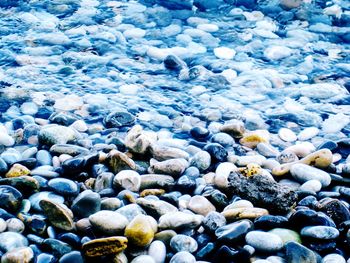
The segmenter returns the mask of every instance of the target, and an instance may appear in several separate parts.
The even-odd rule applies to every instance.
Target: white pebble
[[[310,180],[308,181],[307,181],[300,186],[299,190],[303,191],[307,191],[318,192],[321,190],[322,186],[323,185],[319,182],[321,181],[315,180]]]
[[[299,140],[303,141],[308,140],[314,137],[319,133],[319,129],[316,127],[309,127],[307,128],[306,128],[298,134],[298,140]]]
[[[292,50],[290,48],[283,46],[272,46],[265,49],[264,54],[265,57],[270,60],[279,60],[288,57],[292,54]]]
[[[201,24],[197,26],[197,30],[198,29],[208,32],[215,32],[219,30],[219,27],[217,25],[213,24]]]
[[[215,48],[214,51],[215,56],[220,59],[233,59],[236,53],[235,50],[225,47],[217,47],[219,48]]]
[[[285,128],[281,128],[278,133],[279,137],[284,141],[288,142],[292,142],[297,140],[297,136],[296,135],[292,130]]]
[[[133,29],[128,29],[123,32],[123,35],[127,38],[142,38],[146,35],[146,31],[142,29],[138,28],[131,28]]]

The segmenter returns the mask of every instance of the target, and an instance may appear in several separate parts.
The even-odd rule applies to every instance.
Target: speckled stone
[[[127,238],[120,236],[113,236],[115,237],[110,237],[95,239],[90,241],[83,244],[82,249],[84,253],[87,257],[97,257],[112,254],[116,254],[126,249],[127,247],[128,242]]]

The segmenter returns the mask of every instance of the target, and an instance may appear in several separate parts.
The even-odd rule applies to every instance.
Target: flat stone
[[[241,219],[254,219],[261,216],[270,214],[268,213],[270,212],[266,209],[254,207],[252,208],[246,208],[242,207],[244,208],[238,208],[228,209],[222,212],[222,216],[223,214],[228,222],[229,221]]]
[[[219,241],[227,243],[236,243],[242,241],[247,233],[252,230],[254,226],[252,222],[248,220],[243,219],[245,220],[240,220],[236,222],[222,226],[216,229],[215,234],[218,240]]]
[[[112,254],[116,254],[121,252],[127,248],[128,240],[126,237],[118,236],[112,236],[114,237],[110,237],[95,239],[90,241],[83,244],[82,249],[84,253],[87,257],[96,257],[108,255]]]
[[[282,239],[283,243],[284,244],[289,243],[287,242],[293,241],[301,244],[301,238],[299,234],[295,231],[289,229],[281,228],[275,228],[271,230],[268,232],[274,234],[278,236]]]
[[[157,216],[161,216],[171,212],[177,212],[178,210],[176,207],[169,203],[161,200],[155,200],[143,198],[138,198],[136,202],[139,205],[146,210],[152,215],[156,214]]]
[[[113,172],[113,173],[117,173],[123,170],[128,169],[134,170],[136,169],[136,165],[134,161],[125,154],[117,150],[114,150],[110,151],[107,157],[106,161],[111,168]]]
[[[173,213],[168,213],[160,217],[158,227],[162,229],[173,229],[190,228],[194,228],[200,225],[203,221],[204,217],[200,215],[194,215],[182,212],[171,212]]]
[[[94,192],[90,190],[86,190],[82,192],[73,200],[71,208],[75,216],[81,217],[81,218],[90,216],[90,215],[95,213],[101,209],[101,198],[99,194]]]
[[[177,148],[164,146],[156,144],[152,144],[150,148],[150,151],[154,158],[158,160],[159,161],[164,161],[164,160],[180,158],[187,159],[189,158],[189,154],[186,152],[182,150]]]
[[[164,188],[166,189],[174,185],[175,183],[175,181],[173,177],[169,175],[159,174],[143,174],[141,177],[141,184],[140,188],[141,190],[145,189],[160,188]]]
[[[42,211],[42,210],[39,204],[40,204],[40,201],[44,199],[53,201],[54,202],[58,204],[62,204],[64,203],[64,199],[63,197],[52,192],[45,191],[41,192],[35,193],[29,197],[29,200],[33,209],[37,211]]]
[[[0,185],[0,208],[4,208],[4,209],[9,211],[10,212],[14,212],[18,210],[21,204],[23,198],[21,193],[16,189],[12,186]]]
[[[155,262],[156,263],[164,263],[166,258],[166,248],[165,244],[161,241],[157,240],[154,240],[150,245],[148,249],[148,255],[152,257]]]
[[[309,237],[317,239],[326,240],[335,239],[339,236],[339,232],[336,228],[327,226],[310,226],[308,227],[304,227],[301,231],[301,235],[304,237]]]
[[[155,161],[152,163],[151,161],[150,169],[149,167],[151,173],[155,173],[166,174],[173,176],[178,176],[182,175],[184,171],[188,168],[189,164],[186,159],[181,158],[177,158],[179,159],[171,159],[164,161],[159,162]]]

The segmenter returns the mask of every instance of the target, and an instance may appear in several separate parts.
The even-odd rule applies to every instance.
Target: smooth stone
[[[329,254],[327,255],[322,259],[321,263],[346,263],[346,261],[343,256],[342,256],[338,254]]]
[[[301,238],[299,234],[295,231],[289,229],[281,228],[275,228],[271,230],[268,232],[274,234],[278,236],[282,239],[283,243],[284,244],[289,243],[287,242],[293,241],[301,244]]]
[[[217,238],[218,241],[231,244],[236,243],[243,240],[246,234],[253,229],[254,225],[253,224],[250,220],[245,220],[245,219],[226,225],[222,226],[216,229],[215,234]]]
[[[65,144],[70,141],[72,141],[77,138],[76,137],[75,132],[70,128],[64,126],[60,126],[59,125],[55,126],[51,126],[42,128],[38,136],[39,142],[45,145],[64,144]]]
[[[159,218],[159,222],[158,227],[162,229],[172,229],[191,228],[195,228],[201,224],[204,218],[203,216],[199,215],[195,215],[183,212],[172,212],[164,215]]]
[[[173,176],[179,176],[183,174],[185,170],[189,167],[189,164],[186,159],[180,158],[176,159],[171,159],[164,161],[158,162],[154,160],[153,162],[151,161],[149,170],[152,173],[167,174]]]
[[[9,135],[3,132],[1,132],[0,135],[0,145],[7,146],[5,147],[10,147],[14,145],[15,144],[15,140]]]
[[[47,250],[51,252],[54,256],[59,258],[68,253],[72,251],[72,247],[68,244],[57,239],[53,238],[48,238],[44,240],[41,245],[42,245],[43,250]]]
[[[130,129],[125,138],[124,142],[126,147],[134,153],[143,154],[148,150],[150,146],[156,139],[156,138],[145,132],[141,126],[139,125],[135,125]]]
[[[42,209],[44,214],[45,214],[52,225],[58,228],[63,230],[70,231],[74,228],[73,214],[71,210],[64,205],[62,204],[56,203],[50,200],[46,199],[42,199],[39,204]]]
[[[298,157],[294,152],[285,150],[278,155],[276,159],[280,164],[291,163],[298,161],[299,159]]]
[[[221,145],[217,143],[209,143],[202,149],[205,151],[209,153],[213,162],[223,162],[227,160],[228,153],[226,149]]]
[[[42,191],[44,192],[39,192],[34,194],[29,197],[29,200],[33,209],[37,211],[42,211],[42,210],[39,204],[41,200],[45,199],[50,200],[54,202],[59,204],[63,204],[64,203],[64,199],[63,197],[52,192]]]
[[[107,210],[114,211],[121,207],[122,203],[120,199],[111,197],[112,198],[107,198],[102,200],[101,203],[101,210]]]
[[[152,227],[149,217],[144,215],[137,215],[126,227],[124,233],[124,234],[128,239],[130,243],[136,246],[140,247],[144,247],[150,244],[152,241],[154,237],[155,232],[153,228]]]
[[[245,132],[243,136],[240,140],[239,142],[244,146],[251,148],[255,148],[259,143],[268,143],[270,138],[269,132],[265,130],[255,130],[257,131],[253,131]]]
[[[236,52],[235,50],[225,47],[217,47],[219,48],[215,48],[214,51],[215,56],[220,59],[229,59],[227,60],[233,59],[234,55],[235,57]]]
[[[293,142],[297,140],[297,136],[292,130],[285,128],[281,128],[278,132],[279,137],[284,141],[289,142]]]
[[[117,235],[122,233],[129,222],[127,218],[121,214],[114,211],[102,210],[100,211],[95,213],[89,216],[89,220],[92,226],[97,230],[104,234],[109,235]]]
[[[23,165],[16,163],[10,169],[5,175],[6,178],[18,177],[28,175],[30,174],[30,170],[26,167]]]
[[[283,245],[283,242],[281,238],[277,235],[266,232],[258,231],[251,231],[246,235],[245,239],[248,245],[250,245],[253,247],[257,250],[264,252],[276,252],[282,249]]]
[[[246,166],[252,163],[258,164],[259,166],[263,165],[263,164],[266,160],[267,159],[263,156],[259,155],[254,155],[248,156],[248,155],[246,156],[238,156],[236,162],[234,163],[238,166]]]
[[[53,255],[45,253],[42,253],[37,256],[37,263],[53,263],[57,262],[57,260]]]
[[[113,256],[113,262],[118,263],[128,263],[128,259],[124,252],[121,252]]]
[[[151,256],[147,255],[141,255],[136,257],[130,262],[133,263],[155,263],[154,259]]]
[[[0,218],[0,233],[4,232],[6,230],[7,226],[6,221],[2,218]]]
[[[262,155],[266,157],[275,157],[280,154],[279,153],[278,149],[267,143],[259,143],[256,148],[257,151]]]
[[[141,184],[141,176],[136,171],[130,170],[123,170],[116,174],[113,180],[113,184],[116,186],[121,187],[128,190],[136,192],[139,191]]]
[[[33,250],[29,247],[21,247],[13,249],[12,250],[4,254],[1,258],[1,263],[18,263],[16,262],[25,263],[29,263],[33,260],[34,256]]]
[[[7,231],[21,233],[25,230],[25,226],[23,222],[17,218],[11,218],[6,220],[7,230]]]
[[[227,162],[223,162],[225,163],[220,163],[217,167],[215,173],[214,182],[217,187],[225,189],[228,185],[229,184],[228,179],[231,172],[234,172],[238,170],[238,169],[233,163]]]
[[[126,237],[118,236],[114,236],[112,237],[108,237],[96,239],[94,239],[83,244],[82,249],[84,253],[87,257],[96,257],[119,253],[126,249],[128,244],[128,240]]]
[[[197,214],[201,214],[201,215],[205,216],[209,213],[216,210],[215,206],[209,201],[205,197],[201,196],[193,196],[190,200],[188,204],[188,208]]]
[[[4,209],[9,211],[10,212],[14,212],[18,210],[21,204],[23,198],[21,193],[16,189],[13,187],[4,185],[0,185],[0,208],[4,208]]]
[[[215,134],[211,137],[211,141],[214,143],[218,143],[224,146],[224,147],[231,146],[234,144],[234,139],[229,135],[225,133],[221,132]]]
[[[52,157],[50,153],[48,151],[44,150],[39,150],[36,154],[36,158],[39,164],[42,165],[52,165]]]
[[[317,136],[320,131],[317,127],[308,127],[301,131],[298,135],[298,140],[303,141],[309,140],[310,139],[316,136]]]
[[[318,192],[322,189],[322,185],[320,181],[316,180],[309,180],[302,184],[299,188],[299,190],[304,191]]]
[[[336,239],[339,235],[339,231],[336,228],[327,226],[311,226],[307,227],[304,227],[301,231],[301,236],[324,240]]]
[[[331,178],[328,173],[325,172],[321,170],[305,164],[300,163],[292,165],[290,171],[292,176],[297,180],[303,183],[304,183],[310,180],[318,180],[322,185],[322,187],[327,187],[331,182]]]
[[[77,184],[73,181],[68,179],[62,178],[56,178],[49,180],[48,185],[53,191],[57,193],[66,196],[64,195],[72,196],[77,195],[79,190]]]
[[[80,252],[78,251],[73,251],[64,255],[60,258],[59,263],[72,263],[70,262],[79,263],[83,263],[84,261],[82,256]]]
[[[101,209],[101,198],[99,194],[94,192],[90,190],[86,190],[82,192],[73,200],[71,207],[72,210],[75,216],[77,216],[81,218],[87,217],[97,212]]]
[[[177,212],[178,210],[176,207],[169,203],[161,200],[154,200],[143,198],[138,198],[136,202],[136,203],[149,212],[150,215],[154,215],[161,216],[171,212]]]
[[[56,144],[52,146],[51,145],[50,152],[51,154],[56,155],[67,154],[74,157],[81,154],[88,154],[89,152],[89,150],[83,147],[77,145],[71,144]]]
[[[195,167],[197,167],[200,171],[204,171],[208,169],[210,167],[211,161],[211,157],[209,153],[205,151],[198,151],[190,160],[190,164]]]
[[[117,111],[109,114],[105,117],[103,121],[105,126],[108,128],[119,128],[125,126],[129,126],[133,125],[135,121],[135,117],[131,114],[127,112],[123,112]]]
[[[162,242],[167,246],[170,246],[170,242],[171,238],[178,234],[173,230],[164,230],[155,234],[155,240],[158,240]]]
[[[150,245],[148,249],[148,255],[152,257],[155,263],[164,263],[166,259],[166,248],[165,244],[161,241],[157,240],[154,240]]]
[[[159,188],[164,188],[166,189],[172,186],[173,186],[175,181],[173,177],[169,175],[157,174],[143,174],[141,177],[141,183],[140,190],[146,189]]]
[[[183,68],[186,68],[187,66],[185,62],[182,59],[175,55],[171,54],[165,58],[163,62],[165,67],[168,69],[173,70],[179,71]]]
[[[170,246],[174,252],[186,251],[191,253],[195,252],[198,248],[198,245],[196,240],[191,237],[185,235],[179,234],[175,236],[170,240]]]
[[[110,151],[106,159],[106,160],[108,164],[111,168],[113,173],[115,173],[115,174],[123,170],[129,169],[134,170],[136,169],[136,165],[134,161],[125,154],[117,150],[113,150],[111,151]]]
[[[318,210],[322,211],[324,213],[334,220],[334,222],[338,225],[343,222],[349,220],[350,220],[350,212],[348,207],[346,207],[344,203],[337,199],[329,198],[325,198],[321,200],[320,200],[318,204],[316,205]]]
[[[214,211],[207,214],[203,221],[203,227],[210,232],[212,232],[212,233],[219,228],[225,225],[226,225],[226,218],[220,213]]]
[[[150,147],[153,157],[159,161],[163,161],[165,160],[178,158],[182,158],[187,160],[189,158],[189,154],[183,150],[173,147],[169,147],[156,144],[154,144]]]
[[[28,242],[27,238],[20,234],[15,232],[2,232],[4,233],[0,233],[0,249],[5,252],[8,252],[13,250],[14,249],[22,247],[26,247],[28,246]]]
[[[196,261],[195,257],[193,255],[186,251],[181,251],[177,253],[171,258],[170,263],[195,263]]]
[[[245,132],[245,130],[244,123],[240,120],[234,119],[227,122],[222,126],[220,127],[220,131],[228,134],[235,138],[241,138]]]
[[[292,242],[289,242],[285,245],[286,257],[287,262],[294,263],[316,263],[318,262],[316,254],[311,250],[304,246],[296,242],[290,241]]]

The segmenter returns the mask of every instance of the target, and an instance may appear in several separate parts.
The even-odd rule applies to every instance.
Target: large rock
[[[292,206],[296,203],[297,199],[297,194],[287,186],[277,183],[266,177],[262,175],[254,175],[250,177],[245,177],[240,175],[236,173],[232,173],[229,178],[229,185],[228,190],[230,193],[239,195],[241,198],[246,199],[252,202],[255,206],[267,208],[270,212],[283,213],[288,212]]]

